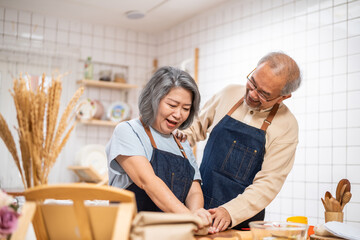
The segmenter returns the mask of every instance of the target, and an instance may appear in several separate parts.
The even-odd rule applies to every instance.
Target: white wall
[[[335,194],[336,185],[341,178],[348,178],[352,183],[353,198],[345,208],[345,221],[360,228],[360,164],[359,160],[360,150],[360,67],[360,1],[332,0],[315,1],[311,0],[289,1],[275,0],[239,1],[233,0],[216,9],[207,12],[161,34],[158,43],[159,63],[175,65],[192,54],[195,47],[199,47],[200,53],[199,82],[203,103],[214,93],[229,83],[246,83],[246,76],[255,66],[260,57],[273,50],[282,50],[294,58],[301,67],[303,75],[303,84],[292,98],[285,101],[297,118],[300,126],[299,143],[294,167],[281,192],[267,209],[266,218],[274,220],[286,220],[288,216],[303,215],[308,217],[311,224],[324,222],[324,209],[320,200],[328,189]],[[198,146],[198,156],[201,156],[204,144]]]
[[[360,164],[358,160],[360,153],[360,92],[360,1],[332,0],[267,0],[241,1],[233,0],[216,9],[210,10],[154,37],[149,35],[106,26],[89,25],[85,23],[74,23],[67,19],[55,19],[5,8],[0,9],[0,20],[1,40],[21,38],[20,20],[26,15],[32,19],[31,28],[40,18],[44,24],[43,29],[44,38],[41,42],[78,48],[82,59],[89,55],[104,61],[130,65],[131,83],[141,83],[146,72],[150,71],[153,57],[157,57],[160,65],[178,65],[184,60],[193,56],[194,48],[199,47],[200,51],[199,81],[203,104],[214,93],[229,83],[245,83],[246,76],[255,66],[260,57],[272,50],[282,50],[292,56],[299,64],[303,72],[303,84],[293,97],[285,101],[297,118],[300,126],[300,139],[294,167],[279,195],[267,209],[267,219],[282,220],[294,215],[306,215],[312,225],[324,222],[323,206],[320,201],[327,189],[335,194],[336,184],[342,178],[348,178],[352,183],[353,198],[345,208],[345,222],[360,227]],[[79,146],[91,143],[105,144],[111,133],[111,129],[102,127],[89,127],[79,126],[59,160],[52,176],[54,181],[69,181],[70,173],[64,168],[69,164],[74,153]],[[105,97],[117,95],[113,92],[90,92],[90,97]],[[1,182],[6,181],[6,173],[3,169],[4,161],[0,161]],[[1,156],[10,159],[9,155],[1,142],[0,146]],[[11,63],[6,67],[15,72],[24,70]],[[198,155],[201,161],[201,152],[204,144],[199,144]],[[2,77],[1,90],[9,79]],[[4,106],[1,102],[0,109],[2,114]],[[75,81],[76,75],[68,81]],[[7,101],[12,101],[8,95]],[[80,63],[78,69],[83,68]],[[71,90],[75,92],[75,85]]]
[[[94,61],[105,63],[105,65],[94,65],[95,75],[101,69],[106,70],[111,67],[114,71],[119,68],[112,66],[106,66],[106,64],[128,65],[128,83],[142,85],[151,72],[153,59],[156,55],[156,36],[111,26],[93,25],[87,23],[73,21],[69,19],[57,19],[52,17],[40,15],[34,12],[27,12],[0,6],[0,70],[1,74],[0,87],[0,110],[9,124],[14,136],[18,136],[13,128],[16,122],[16,115],[12,99],[8,90],[12,87],[12,79],[21,72],[39,76],[45,71],[49,76],[56,70],[61,73],[69,72],[64,78],[61,111],[79,86],[75,82],[83,77],[84,59],[91,55]],[[74,174],[65,168],[70,165],[74,165],[75,154],[83,146],[87,144],[101,144],[105,145],[111,136],[113,128],[82,125],[78,124],[50,174],[49,182],[67,182],[76,180]],[[1,140],[0,145],[0,187],[13,188],[21,187],[21,181],[10,154]],[[105,109],[114,101],[124,100],[124,92],[117,90],[108,89],[86,88],[83,98],[99,99],[104,105]],[[137,96],[140,89],[128,90],[128,101],[133,111],[133,116],[137,116]]]

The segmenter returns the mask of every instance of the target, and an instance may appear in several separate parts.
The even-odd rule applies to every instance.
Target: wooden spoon
[[[331,199],[332,197],[331,193],[328,191],[325,193],[325,198],[327,198]]]
[[[342,187],[341,191],[340,192],[340,200],[337,200],[341,203],[340,204],[342,203],[342,199],[346,189],[347,185],[348,184],[344,184]]]
[[[345,184],[347,184],[348,180],[346,179],[341,179],[338,184],[336,190],[336,200],[340,202],[341,200],[341,195],[340,197],[341,191],[342,189]]]
[[[332,206],[330,200],[331,199],[327,196],[325,196],[325,203],[327,207],[327,211],[332,212],[333,211]]]
[[[322,197],[321,200],[325,209],[325,211],[329,211],[329,210],[326,203]]]
[[[341,208],[340,204],[335,198],[331,198],[330,201],[332,207],[332,211],[335,212],[341,212]]]
[[[341,210],[343,210],[344,206],[349,202],[352,196],[351,192],[345,192],[342,199]]]

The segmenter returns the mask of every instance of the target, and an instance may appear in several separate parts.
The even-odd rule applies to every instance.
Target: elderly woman
[[[135,193],[138,211],[160,211],[176,213],[193,213],[201,217],[205,225],[211,224],[211,215],[203,207],[204,202],[200,183],[201,179],[198,167],[190,146],[188,142],[180,144],[178,140],[171,133],[177,129],[184,129],[190,126],[199,109],[200,95],[196,84],[188,73],[172,67],[162,67],[155,73],[142,91],[139,100],[139,106],[140,118],[124,122],[118,124],[106,148],[109,164],[109,185],[130,190]]]

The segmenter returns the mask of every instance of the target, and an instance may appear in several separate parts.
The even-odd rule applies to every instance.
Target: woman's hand
[[[182,132],[177,129],[173,131],[173,135],[181,142],[185,142],[187,140],[187,136],[186,134]]]
[[[203,208],[200,208],[192,212],[195,215],[201,218],[203,225],[204,226],[199,226],[199,228],[206,227],[210,226],[212,223],[212,219],[211,215],[208,211]]]
[[[216,208],[207,210],[211,213],[212,217],[214,220],[212,227],[212,231],[214,232],[218,232],[223,231],[227,229],[231,223],[231,217],[227,210],[226,209],[222,207],[220,207]],[[209,231],[210,232],[211,228]]]

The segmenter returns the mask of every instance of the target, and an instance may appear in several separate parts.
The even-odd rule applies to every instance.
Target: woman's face
[[[168,94],[163,97],[160,101],[155,121],[152,126],[154,129],[163,134],[169,134],[180,126],[189,116],[192,103],[192,92],[186,89],[179,87],[177,87],[170,90]]]

